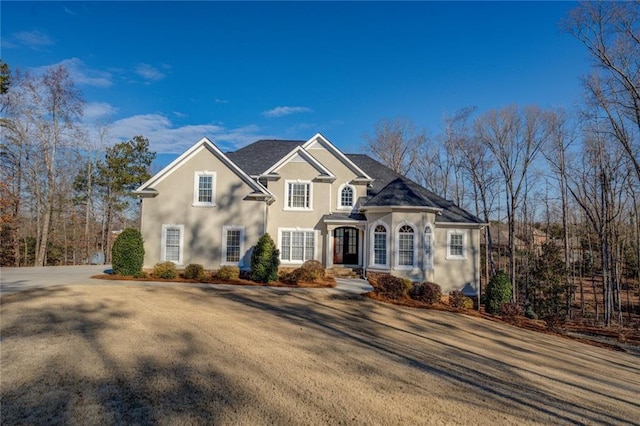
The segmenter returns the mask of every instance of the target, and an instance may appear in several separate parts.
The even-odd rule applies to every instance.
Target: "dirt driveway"
[[[464,424],[637,424],[640,420],[640,358],[631,354],[611,351],[461,315],[387,306],[363,298],[313,293],[293,293],[267,288],[215,289],[126,285],[95,284],[45,288],[1,297],[1,403],[3,424]]]

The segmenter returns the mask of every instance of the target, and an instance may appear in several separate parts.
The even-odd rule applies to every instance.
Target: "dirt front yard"
[[[92,284],[35,290],[1,297],[1,424],[488,424],[637,424],[640,420],[640,356],[613,351],[463,315],[390,306],[359,297],[351,298],[315,290],[295,291],[262,287],[227,289]]]

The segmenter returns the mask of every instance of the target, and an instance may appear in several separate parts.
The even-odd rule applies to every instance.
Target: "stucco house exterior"
[[[208,269],[216,269],[223,265],[236,265],[249,270],[252,248],[263,233],[270,233],[280,251],[281,266],[295,266],[314,258],[329,268],[336,266],[357,268],[365,271],[384,272],[416,281],[438,282],[445,292],[457,289],[471,295],[476,295],[480,277],[480,232],[484,225],[478,218],[363,154],[344,154],[320,133],[306,141],[260,140],[234,152],[224,153],[205,137],[134,191],[142,199],[141,230],[145,243],[145,268],[169,259],[180,267],[196,262]]]

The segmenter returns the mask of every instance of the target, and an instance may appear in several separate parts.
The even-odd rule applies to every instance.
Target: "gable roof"
[[[200,140],[159,172],[157,173],[135,190],[134,194],[143,196],[156,195],[158,193],[154,190],[153,186],[160,182],[170,175],[192,157],[203,149],[207,149],[232,171],[253,190],[249,197],[268,200],[274,196],[264,186],[252,179],[240,168],[215,146],[210,140],[205,137]]]
[[[254,176],[261,175],[290,153],[297,147],[302,145],[307,141],[295,140],[277,140],[273,139],[269,140],[259,140],[236,151],[225,154],[249,175]]]

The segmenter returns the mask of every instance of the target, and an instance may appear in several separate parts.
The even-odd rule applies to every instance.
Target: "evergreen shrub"
[[[429,282],[424,282],[424,283],[414,286],[409,295],[412,298],[429,304],[433,304],[439,302],[442,296],[442,292],[441,287],[437,284]]]
[[[202,280],[205,276],[204,269],[202,265],[198,264],[188,264],[184,271],[184,277],[187,279]]]
[[[152,275],[157,278],[168,279],[173,279],[177,277],[177,271],[174,263],[170,261],[164,261],[166,262],[157,263],[153,268]]]
[[[276,281],[278,278],[278,267],[280,263],[279,258],[279,252],[273,240],[268,233],[265,233],[258,241],[254,247],[251,257],[251,278],[253,281],[266,283],[272,281]]]
[[[240,269],[235,266],[225,265],[218,270],[215,275],[216,278],[225,281],[237,280],[240,276]]]
[[[141,233],[137,229],[127,228],[120,233],[114,242],[112,249],[112,267],[114,274],[129,276],[134,276],[142,271],[144,259],[144,247]]]
[[[511,300],[512,290],[512,286],[507,274],[502,271],[497,271],[486,286],[485,293],[485,309],[488,314],[496,315],[500,313],[502,305],[509,302]]]

